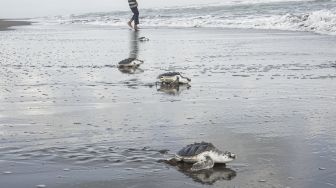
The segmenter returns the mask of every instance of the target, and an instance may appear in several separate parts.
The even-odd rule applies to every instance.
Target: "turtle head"
[[[191,82],[191,79],[187,77],[185,77],[181,75],[179,75],[179,82],[185,84],[189,84],[187,83]]]
[[[230,152],[223,152],[219,157],[220,162],[223,163],[227,163],[233,161],[235,158],[236,160],[236,155]]]
[[[236,155],[234,153],[228,152],[229,154],[228,153],[229,157],[229,158],[236,159]]]

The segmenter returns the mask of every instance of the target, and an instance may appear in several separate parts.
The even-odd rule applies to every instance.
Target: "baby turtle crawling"
[[[192,171],[196,171],[213,168],[214,164],[216,163],[220,163],[224,164],[232,161],[236,158],[236,155],[232,153],[227,151],[223,152],[217,149],[213,144],[204,142],[200,142],[202,143],[196,143],[188,145],[183,148],[177,153],[173,159],[170,159],[170,161],[175,161],[180,162],[191,163],[193,164],[191,169]]]
[[[118,68],[134,68],[138,67],[145,62],[142,62],[144,61],[134,58],[128,58],[126,59],[125,59],[119,62],[118,64]]]
[[[141,42],[145,42],[149,41],[149,39],[145,37],[140,37],[139,40]]]
[[[191,82],[191,79],[183,76],[183,75],[180,74],[182,73],[174,72],[167,72],[169,73],[165,73],[158,76],[158,78],[162,84],[173,84],[171,85],[177,84],[175,85],[182,84],[187,84]]]

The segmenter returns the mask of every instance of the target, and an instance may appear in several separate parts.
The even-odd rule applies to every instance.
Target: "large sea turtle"
[[[163,74],[162,74],[158,76],[158,78],[162,84],[189,84],[191,81],[191,79],[184,76],[181,73],[177,72],[168,72]]]
[[[200,170],[213,168],[213,167],[215,163],[220,163],[225,164],[232,161],[236,158],[236,155],[232,153],[227,151],[223,152],[216,148],[213,144],[205,142],[200,142],[202,143],[196,143],[188,145],[183,148],[176,154],[174,158],[170,159],[170,161],[175,161],[180,162],[191,163],[193,164],[191,168],[192,171],[196,171]]]

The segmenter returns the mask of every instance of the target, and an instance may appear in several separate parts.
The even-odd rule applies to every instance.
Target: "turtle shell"
[[[158,76],[158,78],[163,77],[167,77],[181,75],[179,72],[166,72],[168,73],[164,73]]]
[[[133,58],[128,58],[126,59],[125,59],[119,62],[119,65],[125,65],[129,64],[133,61],[137,59]]]
[[[183,157],[184,156],[188,157],[193,156],[199,155],[201,153],[207,151],[218,151],[218,149],[211,143],[202,142],[200,143],[196,143],[188,145],[183,148],[177,153],[178,155]]]

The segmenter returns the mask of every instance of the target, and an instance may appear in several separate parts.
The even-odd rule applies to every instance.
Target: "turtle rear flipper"
[[[212,168],[214,165],[214,161],[210,158],[212,157],[206,156],[204,160],[194,163],[191,169],[193,171],[197,171],[201,170],[208,169]]]

